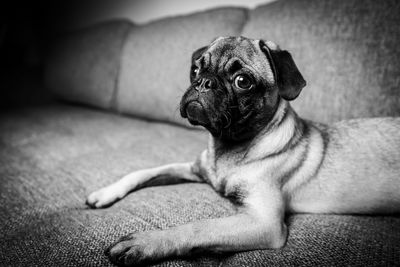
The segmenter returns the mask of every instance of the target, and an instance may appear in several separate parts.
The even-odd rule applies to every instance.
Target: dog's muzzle
[[[194,124],[195,125],[204,125],[202,126],[209,124],[209,121],[204,108],[199,101],[190,101],[186,106],[186,115],[190,123]]]

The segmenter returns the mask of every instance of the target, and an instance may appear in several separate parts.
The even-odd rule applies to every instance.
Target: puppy
[[[195,125],[202,125],[211,133],[208,146],[195,162],[174,164],[133,172],[115,183],[89,195],[87,203],[92,209],[108,206],[155,177],[180,178],[193,182],[206,182],[223,196],[230,198],[238,205],[238,214],[229,217],[199,221],[161,231],[132,233],[110,247],[107,252],[112,262],[122,265],[146,263],[172,256],[186,255],[199,251],[221,252],[276,248],[284,246],[287,236],[287,228],[284,222],[284,213],[330,213],[349,214],[394,213],[400,211],[400,118],[361,119],[344,121],[328,126],[301,119],[290,106],[289,101],[294,100],[306,84],[289,53],[280,49],[273,43],[239,37],[222,37],[195,52],[192,57],[191,84],[183,96],[180,105],[181,115]]]

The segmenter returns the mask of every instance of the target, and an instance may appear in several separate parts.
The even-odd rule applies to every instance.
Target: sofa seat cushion
[[[235,208],[230,202],[222,198],[207,185],[191,183],[147,188],[135,192],[109,208],[95,210],[87,208],[84,203],[89,193],[116,180],[134,170],[172,162],[193,160],[206,144],[207,135],[202,131],[186,129],[182,127],[133,119],[86,108],[61,105],[55,105],[38,108],[28,108],[0,114],[0,252],[0,262],[2,266],[111,266],[103,250],[122,235],[132,232],[166,228],[197,220],[227,216],[235,213]],[[158,264],[162,266],[308,266],[314,265],[329,266],[336,262],[338,266],[387,264],[393,266],[400,261],[400,217],[343,216],[333,215],[296,215],[288,218],[290,232],[287,246],[279,250],[262,250],[217,256],[206,256],[182,259],[174,259]]]

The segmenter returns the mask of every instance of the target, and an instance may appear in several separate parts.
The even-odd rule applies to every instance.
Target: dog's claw
[[[156,260],[159,259],[159,256],[165,254],[163,250],[166,247],[160,246],[160,237],[157,235],[151,235],[153,234],[148,232],[146,233],[132,233],[125,236],[121,238],[115,243],[110,246],[104,251],[105,255],[109,257],[110,261],[117,265],[124,266],[136,266],[140,265],[147,264]]]

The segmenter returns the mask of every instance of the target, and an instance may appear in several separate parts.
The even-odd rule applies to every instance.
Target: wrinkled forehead
[[[250,39],[242,37],[220,37],[215,40],[209,45],[208,51],[213,53],[217,56],[221,56],[234,53],[239,54],[246,54],[252,57],[257,53],[257,46],[259,46],[259,40]]]
[[[242,37],[219,37],[209,45],[208,49],[204,54],[204,60],[210,65],[217,67],[219,71],[226,71],[232,64],[239,62],[244,67],[248,68],[253,72],[267,79],[267,81],[273,82],[274,79],[270,64],[266,56],[260,47],[260,40],[251,39]]]

